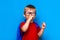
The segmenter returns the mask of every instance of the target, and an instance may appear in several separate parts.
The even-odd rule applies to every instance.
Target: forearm
[[[43,34],[44,30],[43,28],[39,31],[38,35],[39,37]]]
[[[23,26],[22,26],[21,30],[24,32],[26,32],[29,26],[30,20],[29,18]]]

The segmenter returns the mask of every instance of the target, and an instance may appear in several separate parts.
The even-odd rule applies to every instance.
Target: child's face
[[[33,17],[32,21],[35,17],[36,13],[35,12],[36,10],[32,8],[25,8],[25,14],[24,14],[27,20],[31,14],[32,17],[33,15]]]

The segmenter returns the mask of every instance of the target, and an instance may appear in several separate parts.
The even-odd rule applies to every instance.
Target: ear
[[[26,16],[24,15],[23,15],[24,17]]]

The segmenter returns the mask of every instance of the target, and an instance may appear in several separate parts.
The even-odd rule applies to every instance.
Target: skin
[[[35,9],[26,7],[25,10],[26,14],[25,12],[24,16],[26,19],[26,23],[22,26],[21,30],[24,32],[26,32],[28,29],[30,23],[33,23],[33,21],[35,17],[35,12],[36,10]],[[46,25],[43,21],[42,26],[41,30],[37,33],[39,34],[36,34],[40,37],[42,35]],[[27,12],[33,12],[34,14],[33,15],[31,14],[27,15]]]

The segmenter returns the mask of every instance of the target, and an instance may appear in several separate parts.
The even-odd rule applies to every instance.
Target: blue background
[[[16,40],[17,29],[19,25],[24,19],[23,15],[24,11],[24,7],[29,4],[31,4],[35,6],[37,11],[37,14],[35,20],[40,26],[41,28],[42,22],[46,22],[46,28],[41,38],[39,39],[44,40],[60,40],[60,1],[58,0],[0,0],[0,40]]]

